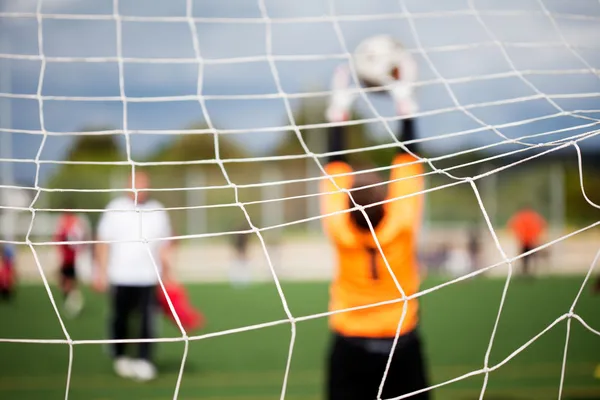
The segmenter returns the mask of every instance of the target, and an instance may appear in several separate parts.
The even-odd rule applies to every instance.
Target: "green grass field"
[[[180,399],[266,400],[279,398],[291,334],[290,324],[191,341],[180,392]],[[478,278],[437,290],[422,299],[422,328],[429,360],[432,383],[439,383],[481,368],[499,305],[504,280]],[[498,363],[568,310],[582,281],[582,277],[554,277],[531,281],[515,279],[511,283],[490,360],[491,365]],[[157,363],[162,373],[155,382],[143,384],[120,379],[113,374],[103,345],[75,345],[70,399],[102,400],[115,399],[172,399],[184,348],[184,343],[163,343],[157,350]],[[26,344],[0,343],[0,400],[61,399],[65,396],[68,346],[59,344]],[[498,370],[490,374],[485,399],[557,399],[567,323],[563,321]],[[202,333],[215,332],[286,318],[274,284],[260,284],[236,290],[225,284],[189,285],[191,298],[205,313],[208,324]],[[329,337],[326,319],[320,318],[299,323],[286,399],[316,400],[321,398],[324,360]],[[23,286],[13,304],[0,304],[0,338],[59,339],[64,338],[43,286]],[[600,339],[573,320],[563,399],[600,399],[600,380],[593,379],[593,371],[600,358]],[[326,283],[286,283],[283,288],[293,316],[303,316],[326,311],[328,293]],[[105,301],[100,295],[86,292],[88,305],[81,317],[66,321],[66,326],[73,339],[105,339]],[[475,376],[436,390],[434,398],[440,400],[478,399],[484,376]],[[595,329],[600,328],[599,298],[595,298],[587,287],[575,310]],[[164,320],[160,331],[162,337],[176,337],[178,331]],[[428,279],[425,286],[440,284],[441,279]]]

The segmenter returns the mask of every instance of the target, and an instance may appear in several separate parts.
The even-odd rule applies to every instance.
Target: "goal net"
[[[229,279],[233,236],[248,236],[250,280],[273,282],[284,318],[189,334],[176,316],[177,334],[152,340],[185,344],[170,395],[180,399],[193,344],[286,324],[292,329],[276,397],[287,398],[295,358],[306,355],[300,324],[332,316],[326,305],[307,314],[297,314],[290,305],[285,283],[292,280],[329,280],[335,273],[335,257],[321,230],[319,183],[333,178],[325,173],[327,128],[345,126],[349,148],[343,151],[353,161],[370,163],[371,169],[389,176],[391,153],[405,144],[394,136],[402,117],[396,115],[391,100],[359,86],[351,120],[340,123],[327,122],[324,114],[331,91],[329,83],[337,65],[352,62],[352,53],[360,41],[372,35],[391,34],[403,43],[419,65],[416,84],[418,143],[424,151],[418,162],[425,166],[424,219],[418,242],[421,262],[439,280],[408,295],[399,281],[397,303],[443,294],[446,289],[484,277],[503,280],[479,366],[445,379],[431,379],[430,386],[417,392],[437,390],[474,377],[483,378],[476,394],[484,399],[490,377],[560,324],[566,323],[559,374],[555,379],[555,394],[561,399],[565,385],[572,327],[576,324],[600,335],[579,313],[576,306],[593,274],[597,258],[593,233],[598,223],[598,166],[600,110],[600,2],[589,0],[340,1],[320,0],[301,2],[268,0],[217,2],[183,0],[135,2],[127,1],[22,0],[0,2],[0,138],[2,247],[16,249],[17,293],[26,281],[42,283],[63,337],[56,339],[0,327],[0,346],[66,346],[69,350],[63,397],[73,397],[72,377],[77,374],[79,347],[111,344],[99,330],[93,338],[76,338],[70,328],[81,322],[67,320],[61,309],[61,294],[54,288],[57,241],[53,238],[58,215],[71,210],[83,215],[94,228],[110,198],[137,191],[128,186],[127,175],[144,168],[152,178],[151,196],[160,200],[172,221],[174,236],[161,239],[176,242],[175,272],[181,284]],[[568,306],[545,327],[511,349],[504,358],[491,360],[505,306],[525,255],[546,254],[537,273],[574,273],[582,276]],[[545,240],[523,253],[507,227],[512,216],[525,205],[535,208],[549,224]],[[92,307],[83,311],[87,319],[105,318]],[[471,241],[477,241],[478,258],[470,257]],[[81,240],[74,244],[95,245],[98,240]],[[373,235],[387,268],[386,255]],[[389,361],[380,384],[388,378]]]

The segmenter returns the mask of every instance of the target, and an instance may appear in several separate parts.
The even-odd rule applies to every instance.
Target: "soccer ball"
[[[401,81],[407,83],[412,83],[416,81],[416,66],[411,56],[400,42],[391,36],[387,35],[376,35],[368,38],[362,41],[357,47],[354,53],[353,58],[354,64],[358,78],[365,87],[378,87],[388,85],[396,81]]]

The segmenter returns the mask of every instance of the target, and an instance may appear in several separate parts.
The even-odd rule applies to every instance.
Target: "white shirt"
[[[169,216],[159,201],[149,200],[143,203],[138,203],[138,210],[136,211],[134,201],[129,197],[124,196],[113,200],[108,205],[100,221],[98,229],[98,241],[115,241],[115,243],[109,243],[108,266],[108,282],[113,285],[134,286],[146,286],[158,284],[158,276],[152,258],[154,259],[157,268],[160,274],[162,269],[159,253],[161,246],[168,243],[164,240],[155,240],[171,236],[171,229]],[[152,254],[151,258],[148,248]],[[148,242],[144,243],[145,238]]]

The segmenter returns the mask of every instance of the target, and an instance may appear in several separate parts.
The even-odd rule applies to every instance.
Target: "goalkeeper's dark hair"
[[[369,172],[360,172],[355,175],[351,193],[352,197],[357,205],[365,207],[364,211],[373,228],[377,227],[384,217],[384,207],[382,202],[385,200],[387,193],[387,185],[384,184],[380,175],[373,171]],[[351,210],[350,217],[352,220],[360,229],[369,230],[369,226],[363,213],[360,209]],[[353,208],[354,205],[349,197],[349,208]]]
[[[387,187],[382,178],[378,173],[372,171],[355,173],[351,194],[354,201],[357,205],[364,207],[364,212],[374,229],[383,220],[385,209],[383,203],[387,196]],[[328,131],[328,152],[333,153],[329,155],[327,162],[337,162],[335,161],[347,162],[345,154],[340,151],[345,150],[344,126],[331,126]],[[418,143],[414,143],[415,137],[415,122],[413,118],[403,118],[398,127],[397,138],[402,137],[403,141],[413,142],[413,143],[405,143],[404,148],[417,156],[420,152]],[[369,226],[364,214],[361,210],[357,209],[350,212],[350,216],[353,221],[360,229],[368,230]],[[399,146],[396,149],[398,154],[406,152],[403,148]],[[348,207],[352,208],[356,207],[348,197]],[[365,171],[369,168],[357,168],[355,169]]]

